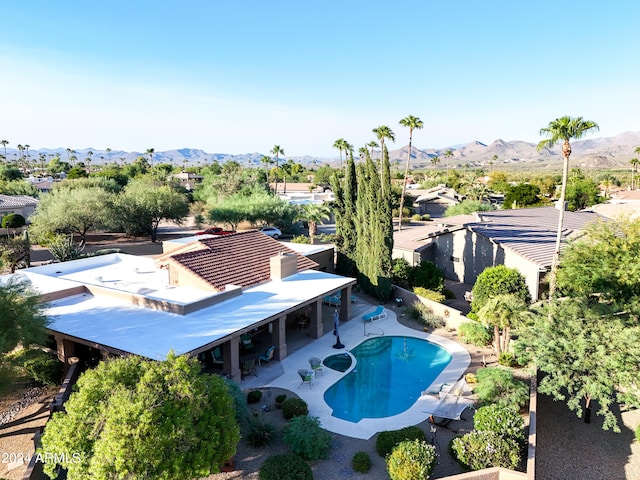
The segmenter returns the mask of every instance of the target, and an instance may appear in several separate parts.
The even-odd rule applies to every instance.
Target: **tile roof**
[[[495,243],[512,250],[527,259],[537,264],[542,268],[550,268],[554,253],[559,211],[554,207],[535,208],[484,212],[479,213],[480,221],[466,225],[477,233],[490,239]],[[566,211],[563,223],[563,237],[565,241],[571,236],[583,230],[588,223],[605,218],[593,212],[574,212]]]
[[[225,286],[229,284],[237,285],[244,288],[260,284],[270,280],[270,258],[283,253],[295,254],[297,258],[297,266],[298,272],[318,267],[317,263],[289,248],[284,244],[258,231],[248,231],[198,240],[204,248],[194,251],[174,254],[169,254],[170,259],[176,262],[211,285],[218,290],[224,290]]]
[[[25,195],[0,195],[0,208],[23,208],[27,206],[34,206],[38,204],[38,200],[36,198]]]

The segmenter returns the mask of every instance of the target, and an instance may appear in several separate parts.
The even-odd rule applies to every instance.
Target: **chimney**
[[[281,280],[296,273],[297,273],[297,255],[292,253],[281,253],[278,255],[270,258],[270,274],[271,280]]]

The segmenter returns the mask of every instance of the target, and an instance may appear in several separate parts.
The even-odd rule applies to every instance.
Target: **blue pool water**
[[[447,350],[428,341],[411,337],[385,336],[366,340],[350,351],[356,358],[356,367],[327,390],[324,396],[326,402],[333,410],[332,416],[356,423],[364,418],[379,418],[391,416],[404,412],[414,404],[424,390],[428,388],[449,363],[452,357]]]

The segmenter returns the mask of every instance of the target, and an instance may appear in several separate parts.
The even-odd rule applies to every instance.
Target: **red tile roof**
[[[244,288],[263,283],[270,280],[270,258],[282,253],[295,254],[297,258],[297,270],[302,271],[317,268],[318,264],[304,256],[297,253],[282,243],[258,231],[248,231],[228,235],[198,240],[205,248],[198,250],[173,255],[169,254],[170,259],[176,262],[220,291],[228,284],[238,285]]]

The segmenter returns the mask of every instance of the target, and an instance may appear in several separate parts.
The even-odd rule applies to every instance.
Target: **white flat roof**
[[[163,359],[171,349],[178,354],[186,353],[223,338],[236,332],[295,308],[299,305],[354,283],[355,279],[313,270],[308,270],[277,281],[272,281],[244,290],[241,295],[185,315],[161,311],[127,303],[118,298],[106,295],[78,294],[49,302],[46,314],[51,319],[50,330],[105,346],[154,359]],[[156,268],[152,259],[122,254],[113,254],[22,270],[17,275],[25,275],[32,283],[34,288],[41,293],[50,293],[70,288],[75,285],[89,284],[124,292],[132,292],[149,298],[166,300],[172,303],[187,303],[218,295],[214,292],[185,287],[168,287],[167,271]]]

